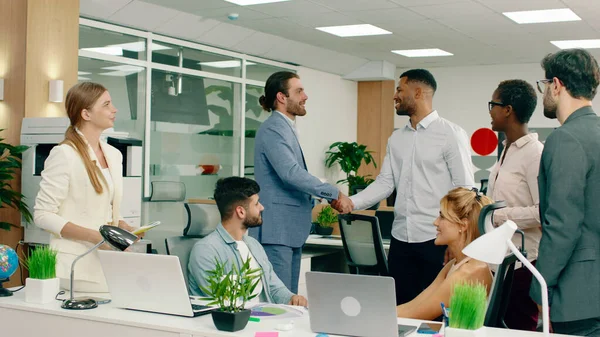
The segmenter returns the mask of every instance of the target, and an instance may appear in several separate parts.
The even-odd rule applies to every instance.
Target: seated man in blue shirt
[[[249,256],[251,258],[250,265],[251,269],[261,268],[263,273],[260,281],[255,290],[255,301],[303,306],[307,306],[307,300],[302,296],[296,295],[289,291],[275,273],[269,261],[263,248],[258,241],[247,235],[248,228],[262,225],[261,211],[265,208],[260,204],[258,195],[260,188],[256,182],[250,179],[238,177],[223,178],[217,182],[214,197],[221,216],[222,223],[218,225],[215,231],[197,242],[191,251],[188,269],[188,280],[190,294],[197,296],[205,296],[199,287],[208,287],[208,271],[214,270],[216,258],[222,262],[230,261],[237,264],[238,269]],[[227,266],[232,269],[232,263]]]

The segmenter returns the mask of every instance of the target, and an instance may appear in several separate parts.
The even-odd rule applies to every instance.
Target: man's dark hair
[[[263,109],[269,112],[275,109],[275,105],[277,93],[281,92],[287,96],[289,96],[289,85],[288,81],[293,78],[299,78],[298,74],[288,71],[281,71],[273,74],[267,79],[264,90],[265,94],[259,98],[259,102]]]
[[[533,86],[527,82],[522,80],[515,79],[511,80],[502,81],[498,86],[496,90],[500,101],[501,102],[506,105],[511,105],[519,122],[522,124],[528,123],[537,105],[537,96]]]
[[[406,71],[400,75],[400,78],[405,77],[407,78],[407,82],[417,82],[422,83],[432,88],[434,92],[434,94],[437,89],[437,83],[434,77],[428,70],[422,69],[413,69]]]
[[[600,80],[600,73],[597,61],[589,52],[583,49],[570,49],[566,50],[562,50],[553,54],[549,54],[540,62],[544,70],[546,79],[558,78],[564,85],[569,94],[574,98],[583,98],[591,100],[595,97]]]
[[[219,179],[216,184],[214,193],[214,197],[221,216],[222,221],[230,219],[233,216],[236,206],[242,206],[247,209],[251,196],[259,193],[260,189],[259,185],[253,180],[247,178],[237,177],[229,177],[225,178]]]

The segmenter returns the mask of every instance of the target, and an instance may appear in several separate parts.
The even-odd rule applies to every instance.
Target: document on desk
[[[262,320],[263,319],[276,318],[276,319],[287,318],[295,318],[302,317],[307,310],[301,307],[279,304],[264,303],[260,303],[251,307],[251,316],[258,317]]]
[[[161,222],[160,221],[156,221],[154,222],[153,222],[148,225],[143,226],[133,231],[132,234],[137,235],[139,235],[161,224]]]

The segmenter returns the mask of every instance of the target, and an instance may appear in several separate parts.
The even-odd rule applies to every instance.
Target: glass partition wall
[[[294,66],[141,31],[81,18],[79,40],[79,81],[96,81],[107,87],[118,110],[115,131],[127,133],[129,137],[142,140],[144,151],[144,198],[150,197],[150,182],[155,181],[179,181],[186,185],[186,199],[193,198],[207,199],[211,197],[217,178],[229,176],[245,176],[254,178],[254,136],[260,125],[270,115],[258,105],[258,97],[263,94],[264,83],[271,73],[282,70],[297,71]]]

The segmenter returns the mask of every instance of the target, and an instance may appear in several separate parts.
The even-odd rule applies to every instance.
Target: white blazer
[[[96,193],[89,178],[82,159],[75,149],[69,145],[63,144],[53,148],[45,162],[44,169],[41,174],[42,179],[34,208],[34,221],[37,226],[53,234],[50,240],[50,246],[58,251],[56,273],[61,280],[62,286],[68,286],[71,264],[75,258],[92,247],[92,243],[61,238],[60,232],[66,223],[70,222],[80,226],[96,230],[111,219],[113,225],[118,225],[120,218],[120,206],[122,198],[122,155],[120,151],[101,140],[100,144],[112,177],[114,189],[114,197],[111,201],[109,188],[105,185],[101,194]],[[75,267],[75,276],[74,291],[107,292],[106,283],[96,250],[78,261]],[[100,169],[100,165],[92,148],[88,144],[88,151],[91,159]],[[110,212],[112,202],[112,217]]]

